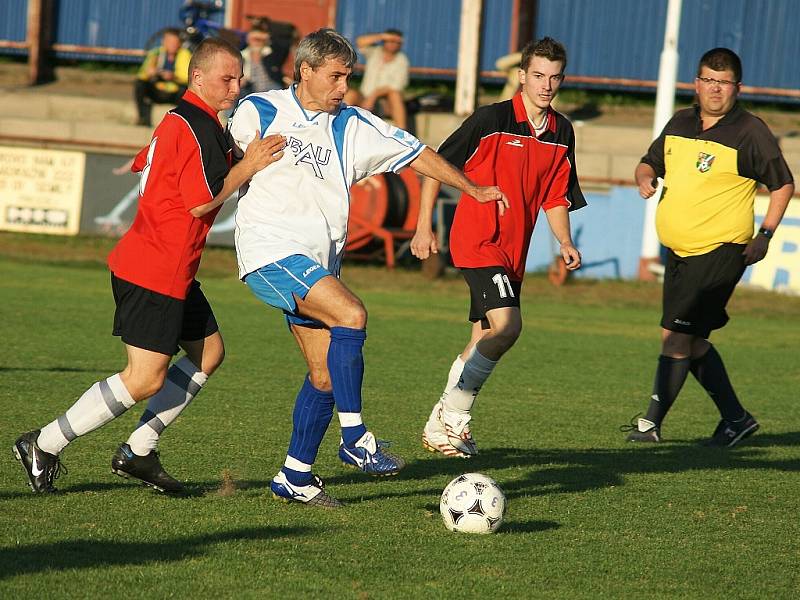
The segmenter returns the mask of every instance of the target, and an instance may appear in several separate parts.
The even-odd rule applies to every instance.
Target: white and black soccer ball
[[[505,495],[494,480],[482,474],[476,473],[468,473],[459,476],[452,480],[443,491],[440,502],[440,511],[445,525],[450,531],[485,534],[494,533],[501,525],[504,517],[506,505]]]

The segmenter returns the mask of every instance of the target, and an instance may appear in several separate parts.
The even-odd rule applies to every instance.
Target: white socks
[[[491,373],[497,362],[489,360],[477,351],[477,344],[471,351],[464,365],[456,384],[451,387],[446,396],[442,400],[445,408],[465,413],[469,412],[481,387]],[[455,367],[454,363],[451,373]]]
[[[158,440],[160,435],[168,425],[174,421],[200,391],[209,377],[197,368],[188,357],[184,356],[170,367],[164,385],[149,401],[146,409],[142,415],[136,428],[127,441],[133,452],[140,456],[145,456],[157,447]]]
[[[465,364],[460,354],[459,354],[452,364],[449,372],[447,382],[440,399],[444,403],[450,390],[457,385]]]
[[[37,443],[42,450],[48,453],[57,455],[75,438],[95,430],[123,413],[135,403],[125,387],[118,373],[104,380],[95,383],[60,417],[42,428]]]
[[[57,455],[73,440],[100,427],[123,413],[135,403],[117,373],[107,379],[94,384],[60,417],[42,428],[37,443],[43,451]],[[199,392],[209,377],[197,368],[185,355],[169,369],[164,385],[149,401],[136,429],[127,441],[136,455],[145,456],[157,446],[158,438],[166,426],[173,422]]]

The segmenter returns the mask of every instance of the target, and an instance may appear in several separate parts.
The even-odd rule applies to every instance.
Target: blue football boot
[[[378,441],[371,432],[366,432],[356,443],[354,447],[347,447],[342,440],[339,449],[339,457],[346,466],[351,466],[373,476],[388,476],[395,475],[406,466],[405,460],[390,453],[385,450],[387,443],[382,441]]]
[[[282,470],[273,479],[270,486],[275,499],[288,503],[295,502],[300,503],[306,506],[313,506],[330,509],[343,507],[342,503],[328,494],[325,490],[323,481],[317,475],[312,475],[312,481],[307,485],[296,485],[289,482]]]

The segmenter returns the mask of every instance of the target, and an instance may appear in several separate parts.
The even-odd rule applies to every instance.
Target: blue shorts
[[[266,265],[246,275],[244,281],[259,300],[270,306],[283,310],[289,324],[316,327],[323,326],[318,321],[296,314],[297,306],[295,297],[304,299],[314,284],[324,277],[332,275],[327,269],[312,259],[302,255],[296,254]]]

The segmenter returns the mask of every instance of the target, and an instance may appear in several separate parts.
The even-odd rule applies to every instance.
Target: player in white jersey
[[[394,475],[404,467],[404,461],[386,451],[384,447],[364,425],[361,417],[362,349],[366,336],[367,312],[361,301],[339,279],[342,254],[346,244],[351,184],[376,173],[401,170],[406,166],[461,190],[479,202],[500,202],[501,212],[509,203],[498,187],[477,187],[444,159],[406,132],[388,125],[366,110],[342,104],[357,53],[345,38],[331,29],[320,29],[302,40],[295,55],[294,83],[289,89],[253,94],[242,100],[229,126],[234,140],[243,151],[256,135],[283,134],[287,143],[283,158],[256,174],[240,195],[236,218],[236,244],[240,276],[262,302],[283,310],[310,370],[296,399],[292,435],[285,463],[270,485],[276,498],[330,508],[341,504],[325,492],[322,481],[311,470],[336,405],[343,434],[338,453],[342,461],[372,475]]]

